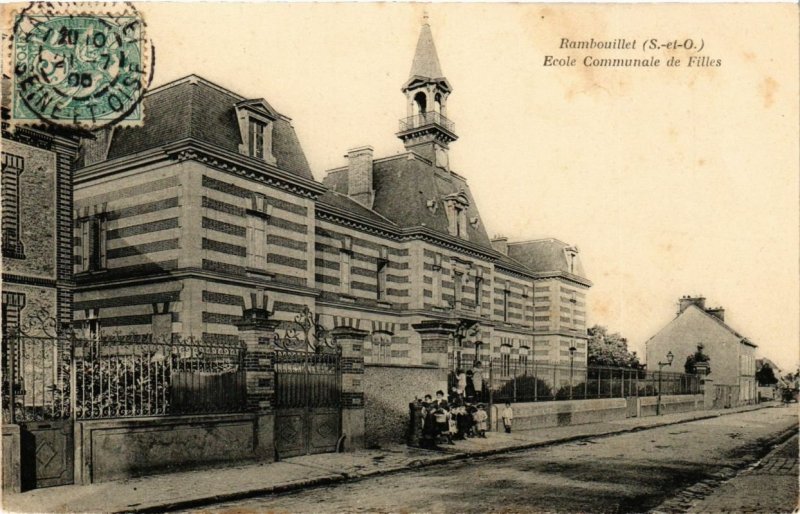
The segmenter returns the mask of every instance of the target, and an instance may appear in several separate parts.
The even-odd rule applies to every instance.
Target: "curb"
[[[776,405],[767,405],[751,409],[720,411],[690,418],[627,428],[621,428],[594,434],[581,434],[552,439],[552,440],[521,444],[503,448],[438,456],[404,465],[368,471],[356,474],[338,473],[306,480],[301,480],[273,486],[172,502],[109,511],[113,513],[151,513],[168,511],[185,510],[220,503],[241,500],[261,496],[281,494],[299,490],[347,482],[354,482],[369,478],[394,474],[406,471],[425,468],[457,461],[523,451],[530,449],[552,446],[586,439],[601,438],[708,419],[750,411],[776,407]]]

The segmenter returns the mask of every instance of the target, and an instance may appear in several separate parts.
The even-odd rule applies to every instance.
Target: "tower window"
[[[414,97],[415,114],[420,115],[424,115],[427,111],[427,95],[423,92],[418,92]]]

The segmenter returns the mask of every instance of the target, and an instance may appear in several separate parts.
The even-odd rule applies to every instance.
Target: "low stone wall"
[[[20,434],[20,427],[17,425],[2,425],[2,487],[4,492],[20,492],[21,488],[21,469],[20,465],[21,457]]]
[[[86,484],[146,475],[179,471],[220,464],[232,464],[255,459],[256,416],[249,414],[184,416],[82,421],[75,424],[75,482],[81,484]]]
[[[685,412],[696,410],[700,410],[704,408],[704,396],[701,394],[697,395],[665,395],[661,397],[661,414],[667,414]],[[657,395],[648,397],[639,397],[639,416],[644,417],[656,415],[658,399]]]
[[[447,382],[447,370],[436,367],[423,366],[379,365],[365,364],[364,383],[365,409],[365,442],[367,447],[377,447],[385,443],[404,442],[409,424],[409,405],[416,397],[423,398],[425,394],[434,395],[437,390],[446,390]]]
[[[513,430],[528,430],[542,428],[593,423],[621,419],[625,419],[627,407],[626,399],[603,399],[581,400],[553,401],[511,404],[514,413]],[[494,430],[503,430],[500,417],[504,404],[492,406],[491,421]]]

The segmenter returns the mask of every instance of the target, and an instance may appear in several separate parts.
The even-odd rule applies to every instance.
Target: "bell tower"
[[[452,89],[449,83],[442,73],[427,14],[424,17],[409,77],[401,89],[406,96],[407,113],[405,118],[401,119],[397,137],[402,140],[407,150],[412,151],[430,160],[438,167],[449,170],[448,150],[449,144],[457,139],[454,123],[447,118],[447,100]]]

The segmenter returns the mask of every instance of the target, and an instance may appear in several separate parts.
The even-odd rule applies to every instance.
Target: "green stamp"
[[[141,100],[152,78],[153,50],[146,37],[144,20],[131,4],[71,3],[67,4],[33,3],[16,17],[11,48],[13,69],[12,118],[17,123],[46,123],[71,126],[84,131],[96,130],[113,124],[134,125],[142,122],[143,116]]]

